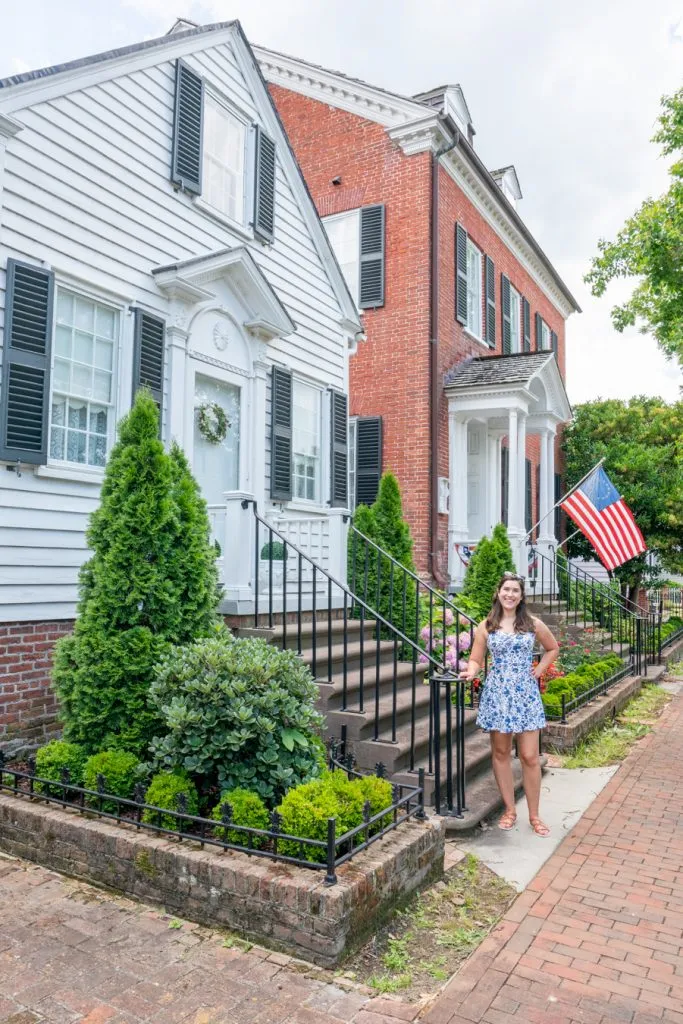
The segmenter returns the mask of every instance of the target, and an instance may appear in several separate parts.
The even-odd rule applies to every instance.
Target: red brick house
[[[394,470],[402,486],[405,511],[413,532],[417,570],[456,590],[461,581],[470,546],[502,519],[507,523],[520,571],[527,569],[526,532],[552,508],[559,485],[557,433],[571,413],[565,390],[565,321],[579,306],[515,209],[521,194],[514,166],[490,172],[476,154],[471,117],[460,86],[446,86],[409,99],[299,60],[256,47],[256,55],[353,295],[362,311],[366,337],[351,359],[350,386],[352,496],[357,500],[372,501],[382,469]],[[545,519],[536,538],[542,552],[554,542],[558,523],[552,515]]]

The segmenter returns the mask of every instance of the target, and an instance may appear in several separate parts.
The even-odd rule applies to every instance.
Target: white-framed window
[[[321,491],[321,433],[322,427],[321,390],[294,378],[292,401],[292,436],[293,482],[292,493],[294,499],[319,503]]]
[[[550,329],[548,325],[543,320],[541,325],[542,331],[542,350],[546,351],[551,349],[551,338]]]
[[[360,256],[360,208],[323,218],[323,223],[331,245],[355,303],[359,304]]]
[[[57,291],[51,384],[49,457],[51,461],[71,463],[100,468],[104,467],[113,432],[115,413],[115,374],[121,315],[117,309],[85,297],[69,289],[58,287]]]
[[[510,327],[511,353],[517,353],[521,352],[521,298],[519,293],[510,285]]]
[[[480,251],[468,237],[467,242],[467,319],[466,328],[477,338],[482,339],[482,255]]]
[[[353,512],[356,507],[357,481],[356,479],[357,437],[357,417],[350,417],[348,421],[348,495],[349,507]]]
[[[244,201],[246,125],[213,96],[206,92],[205,99],[203,133],[203,189],[202,198],[217,211],[241,225],[244,220]]]

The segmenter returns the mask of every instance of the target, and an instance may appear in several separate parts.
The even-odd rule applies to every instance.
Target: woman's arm
[[[465,679],[470,681],[476,677],[480,672],[484,664],[486,649],[486,643],[488,634],[486,629],[485,622],[480,622],[476,628],[470,656],[465,674]]]
[[[559,653],[559,644],[549,628],[539,619],[535,619],[535,631],[536,637],[545,650],[545,652],[538,664],[533,670],[533,674],[536,679],[539,680],[556,659]]]

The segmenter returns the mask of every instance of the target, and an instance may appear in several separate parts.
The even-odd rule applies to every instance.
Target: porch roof
[[[477,357],[463,361],[452,368],[445,376],[444,383],[450,390],[468,389],[475,387],[484,387],[514,385],[528,386],[535,375],[550,361],[554,359],[554,353],[543,352],[508,355]]]
[[[567,422],[571,417],[571,407],[555,355],[552,351],[508,355],[475,357],[457,364],[444,377],[444,387],[447,394],[463,411],[483,413],[490,417],[500,416],[508,404],[517,405],[520,410],[531,416],[550,416],[556,422]]]

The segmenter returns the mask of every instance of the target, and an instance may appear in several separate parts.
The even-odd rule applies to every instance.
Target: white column
[[[500,440],[497,436],[487,435],[487,532],[491,532],[493,528],[500,520],[500,469],[499,462]]]
[[[518,448],[518,414],[516,408],[510,408],[508,416],[508,510],[508,531],[518,531],[520,525],[518,521],[518,475],[519,471]]]
[[[188,318],[185,312],[175,314],[174,319],[166,331],[167,351],[168,387],[166,401],[164,438],[168,444],[174,439],[182,446],[191,459],[192,436],[185,437],[187,380],[187,352],[189,335],[187,329]]]
[[[518,417],[518,485],[517,500],[518,504],[517,523],[524,533],[526,533],[526,527],[525,523],[526,517],[526,415],[522,412]]]
[[[448,561],[451,584],[458,587],[464,575],[464,566],[456,551],[456,545],[466,542],[468,538],[467,499],[467,420],[458,415],[453,408],[449,408],[449,485],[450,491],[448,540],[449,544]]]
[[[539,528],[539,544],[546,545],[554,541],[554,518],[552,514],[548,514],[554,503],[555,444],[555,432],[548,428],[541,432],[540,491],[540,513],[539,518],[543,520]]]

